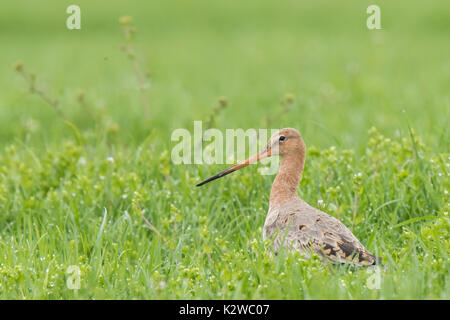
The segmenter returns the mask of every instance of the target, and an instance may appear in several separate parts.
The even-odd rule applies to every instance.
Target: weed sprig
[[[217,101],[218,103],[213,109],[211,113],[207,116],[205,123],[206,123],[206,128],[209,129],[216,125],[216,120],[221,114],[228,104],[228,102],[227,98],[222,96],[223,97],[219,97]]]
[[[124,35],[125,43],[121,48],[126,54],[128,58],[131,62],[139,85],[139,89],[141,94],[142,106],[144,116],[148,119],[150,115],[150,106],[147,91],[149,84],[150,78],[150,74],[144,70],[136,56],[136,51],[133,45],[133,41],[135,37],[136,33],[136,29],[133,25],[133,19],[128,16],[124,16],[120,18],[119,17],[119,21],[123,35]]]
[[[269,115],[267,116],[264,122],[265,127],[268,128],[280,121],[284,115],[288,114],[290,110],[290,106],[294,103],[295,99],[294,95],[289,93],[284,96],[284,97],[280,102],[278,112],[276,112],[273,116]]]

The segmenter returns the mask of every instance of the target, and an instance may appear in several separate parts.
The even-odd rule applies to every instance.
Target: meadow
[[[224,1],[190,0],[109,2],[80,0],[82,30],[67,30],[65,22],[70,1],[45,0],[37,2],[20,0],[4,3],[0,12],[0,276],[0,299],[450,299],[449,179],[450,43],[450,3],[442,1],[380,1],[382,30],[368,30],[366,25],[368,1],[304,1],[234,0]],[[306,169],[298,193],[305,201],[342,220],[369,250],[382,257],[386,267],[375,270],[323,264],[317,256],[305,261],[296,253],[283,253],[273,258],[265,249],[262,233],[273,176],[260,175],[254,165],[198,189],[194,185],[228,165],[173,165],[171,133],[178,128],[192,129],[196,119],[216,129],[294,127],[300,131],[307,145]],[[79,270],[79,290],[69,287],[73,265]],[[369,285],[376,273],[378,277],[376,289]]]

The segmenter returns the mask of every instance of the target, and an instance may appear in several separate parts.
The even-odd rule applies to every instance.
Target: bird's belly
[[[278,228],[267,226],[265,225],[262,233],[263,241],[269,240],[271,242],[267,248],[277,254],[280,249],[283,248],[288,251],[297,251],[301,254],[304,259],[309,259],[311,252],[297,241],[288,236],[291,234],[286,234],[286,228]]]

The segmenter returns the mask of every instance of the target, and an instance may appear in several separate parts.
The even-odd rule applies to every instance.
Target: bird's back
[[[378,262],[376,257],[367,250],[344,224],[337,219],[317,209],[312,207],[301,199],[297,198],[280,205],[274,205],[269,210],[263,230],[263,238],[272,240],[272,247],[277,252],[281,245],[290,250],[294,249],[299,250],[303,253],[308,256],[311,250],[315,252],[320,256],[336,263],[342,263],[347,262],[353,264],[366,266],[375,264]]]

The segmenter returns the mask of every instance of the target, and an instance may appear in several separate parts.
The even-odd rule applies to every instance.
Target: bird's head
[[[284,128],[273,135],[269,140],[267,145],[258,153],[243,161],[197,184],[198,187],[209,182],[215,180],[231,173],[267,157],[278,155],[283,157],[300,153],[300,154],[304,154],[305,150],[305,145],[300,133],[296,129],[290,128]]]

